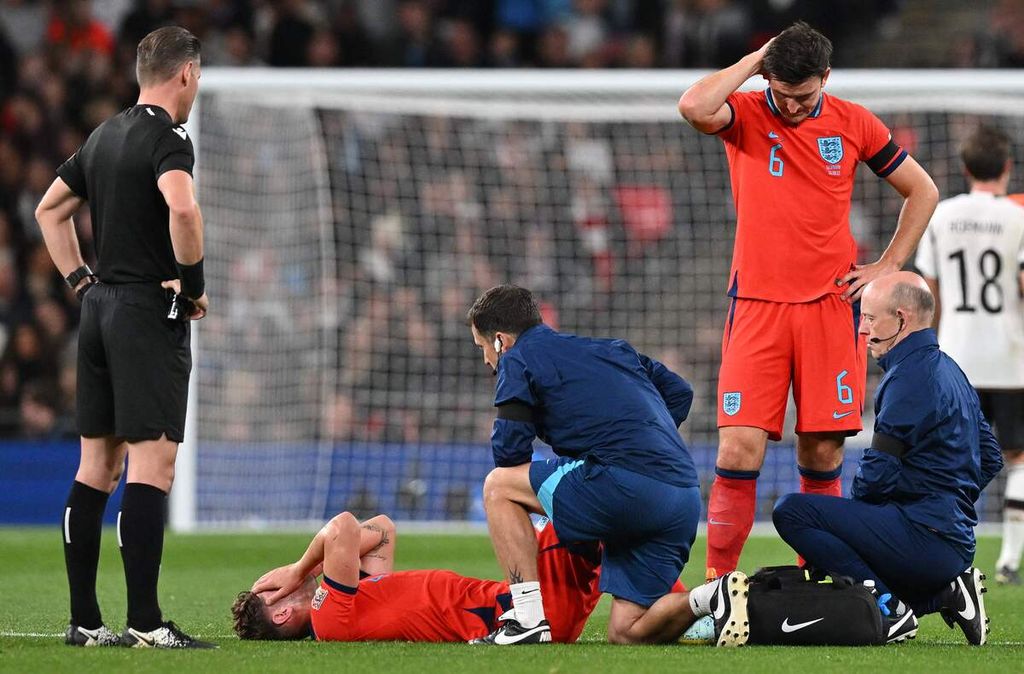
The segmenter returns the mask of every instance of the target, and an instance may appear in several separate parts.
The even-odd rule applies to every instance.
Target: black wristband
[[[191,299],[198,299],[204,294],[205,290],[204,267],[203,268],[204,260],[202,259],[191,265],[185,265],[178,262],[177,266],[181,283],[181,294]]]
[[[65,280],[69,287],[73,289],[85,278],[96,276],[89,267],[88,265],[82,265],[67,276]]]

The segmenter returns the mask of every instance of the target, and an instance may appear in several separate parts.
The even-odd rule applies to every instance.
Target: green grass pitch
[[[949,631],[937,615],[924,618],[917,641],[895,646],[871,648],[804,648],[756,647],[728,650],[694,646],[626,647],[603,644],[608,610],[608,599],[603,600],[588,624],[580,644],[506,649],[482,648],[459,644],[366,643],[362,644],[280,643],[242,643],[231,635],[229,606],[234,595],[269,567],[291,561],[301,553],[309,537],[293,534],[167,536],[161,582],[161,597],[165,616],[178,622],[187,631],[212,638],[221,645],[218,651],[171,652],[118,649],[76,649],[63,646],[59,637],[67,621],[67,600],[59,528],[50,529],[0,529],[0,672],[184,672],[188,674],[255,672],[378,672],[384,674],[478,672],[545,674],[573,672],[753,672],[759,673],[835,672],[1023,672],[1024,664],[1024,588],[991,586],[985,600],[993,623],[989,644],[981,649],[967,646],[959,631]],[[495,577],[496,566],[486,537],[398,534],[398,568],[449,568],[472,576]],[[113,530],[105,531],[98,589],[105,619],[111,629],[121,630],[125,616],[124,583]],[[791,563],[792,554],[774,538],[751,538],[740,566],[749,572],[760,565]],[[698,541],[683,579],[689,586],[700,581],[704,553],[703,540]],[[998,550],[998,539],[979,540],[978,564],[989,573]]]

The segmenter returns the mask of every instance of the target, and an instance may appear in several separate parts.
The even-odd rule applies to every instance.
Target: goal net
[[[480,291],[511,281],[532,289],[542,302],[545,321],[563,331],[624,338],[690,380],[697,394],[683,432],[706,485],[713,478],[717,371],[734,226],[730,186],[722,142],[689,129],[676,113],[677,96],[701,73],[304,71],[224,70],[207,69],[192,125],[198,151],[197,184],[206,222],[206,265],[212,312],[198,327],[192,415],[175,525],[258,526],[318,521],[338,511],[385,512],[401,520],[481,521],[480,485],[490,466],[493,381],[465,327],[465,312]],[[863,71],[834,73],[827,90],[870,106],[935,179],[944,197],[965,190],[956,154],[958,142],[979,121],[997,123],[1024,140],[1020,82],[999,73]],[[902,199],[864,167],[858,174],[850,222],[865,261],[876,259],[893,234]],[[759,487],[759,518],[766,519],[776,497],[797,488],[790,410],[786,439],[769,450]],[[864,440],[850,442],[843,478],[850,480]],[[984,518],[996,519],[1000,503],[991,490],[982,503]],[[868,391],[873,391],[879,372],[872,367]]]

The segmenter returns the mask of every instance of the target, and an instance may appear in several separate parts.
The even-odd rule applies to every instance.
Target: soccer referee
[[[203,226],[191,175],[194,162],[193,145],[184,128],[197,94],[200,75],[200,41],[183,27],[163,27],[147,35],[137,47],[137,71],[140,93],[137,105],[102,123],[63,165],[35,212],[52,260],[82,301],[77,374],[77,421],[81,438],[81,461],[64,510],[62,533],[70,592],[71,620],[65,636],[68,645],[176,648],[206,648],[214,646],[192,638],[162,616],[157,596],[168,496],[173,479],[177,448],[183,437],[191,359],[188,321],[203,318],[208,308],[203,271]],[[127,482],[117,523],[127,589],[127,627],[120,637],[103,625],[95,590],[103,510],[123,471],[128,457]],[[88,200],[96,243],[97,270],[84,265],[71,216]]]

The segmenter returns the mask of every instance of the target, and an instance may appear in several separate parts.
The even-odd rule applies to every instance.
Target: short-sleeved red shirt
[[[512,606],[506,582],[468,578],[447,570],[416,570],[396,572],[362,579],[356,588],[346,587],[325,578],[314,596],[311,613],[313,630],[317,639],[324,641],[375,641],[462,642],[487,635],[496,627],[498,617]],[[548,524],[538,531],[538,567],[545,614],[551,626],[553,642],[575,642],[601,596],[598,586],[600,556],[596,548],[577,555],[559,542],[552,526]]]
[[[730,296],[790,303],[809,302],[828,294],[843,292],[834,282],[848,272],[856,261],[856,243],[850,231],[849,216],[857,162],[866,162],[880,178],[889,175],[908,155],[893,142],[889,130],[875,115],[860,105],[823,93],[813,113],[798,125],[790,125],[779,113],[768,88],[764,91],[735,93],[726,100],[733,113],[730,123],[717,133],[725,143],[737,216],[737,228],[729,285]]]

